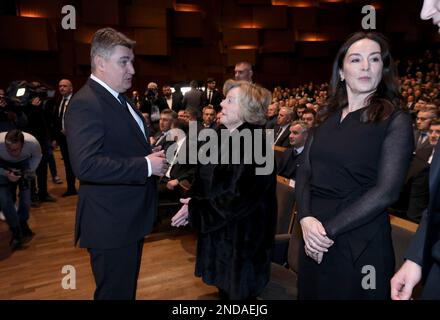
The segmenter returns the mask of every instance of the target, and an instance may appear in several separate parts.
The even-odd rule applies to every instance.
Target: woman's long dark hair
[[[340,72],[343,67],[343,62],[348,50],[353,43],[363,39],[369,39],[378,43],[381,49],[381,55],[383,63],[382,78],[375,92],[368,97],[367,106],[363,112],[361,118],[362,122],[366,122],[381,121],[386,119],[396,110],[400,108],[400,91],[396,67],[389,51],[388,41],[382,34],[374,32],[357,32],[352,35],[342,46],[339,50],[333,64],[332,75],[330,82],[330,95],[320,112],[319,118],[323,121],[336,112],[344,108],[348,105],[348,101],[346,85],[345,81],[341,81]]]

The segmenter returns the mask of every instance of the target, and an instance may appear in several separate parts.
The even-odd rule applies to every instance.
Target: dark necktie
[[[209,104],[211,104],[212,96],[212,92],[210,89],[208,92],[208,98]]]
[[[158,138],[155,144],[155,146],[158,146],[161,142],[165,136],[165,132],[162,132]]]
[[[425,138],[427,135],[427,133],[423,132],[421,132],[419,138],[418,142],[417,143],[417,147],[420,147],[424,142]]]
[[[59,114],[60,121],[62,119],[65,111],[65,107],[67,102],[67,99],[65,98],[63,98],[60,109]]]
[[[275,137],[275,141],[277,141],[282,131],[282,127],[279,127],[278,131],[277,132]]]
[[[129,112],[128,106],[127,105],[127,101],[124,95],[120,93],[118,95],[118,99],[122,105],[122,107],[123,105],[128,112]]]

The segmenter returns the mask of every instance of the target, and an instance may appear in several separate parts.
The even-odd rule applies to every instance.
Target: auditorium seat
[[[295,219],[293,223],[293,229],[291,234],[277,235],[276,242],[282,243],[288,241],[288,252],[287,257],[288,265],[287,267],[274,263],[271,264],[271,277],[269,282],[265,289],[259,297],[259,299],[268,300],[293,300],[297,299],[297,288],[298,266],[299,250],[302,250],[301,245],[301,228],[299,222]],[[405,253],[416,230],[418,225],[412,222],[390,215],[390,219],[392,230],[392,239],[395,253],[396,269],[397,271],[403,263]],[[419,285],[414,290],[413,298],[417,299],[420,295],[422,287]]]

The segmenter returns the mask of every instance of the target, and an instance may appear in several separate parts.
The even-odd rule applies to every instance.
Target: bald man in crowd
[[[253,82],[252,78],[253,76],[252,66],[251,63],[247,62],[240,62],[235,65],[234,73],[235,77],[235,80],[240,81],[240,80],[244,81]]]
[[[62,79],[59,83],[58,88],[61,96],[61,100],[58,105],[56,105],[53,113],[52,130],[53,146],[59,145],[60,149],[64,162],[67,186],[66,192],[62,195],[63,197],[72,196],[77,194],[77,192],[75,184],[76,178],[72,170],[68,149],[66,136],[65,133],[64,120],[64,116],[69,104],[73,94],[73,86],[71,81],[67,79]]]

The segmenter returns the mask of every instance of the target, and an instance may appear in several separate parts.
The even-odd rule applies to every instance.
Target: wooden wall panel
[[[90,65],[90,51],[91,47],[90,44],[80,43],[79,43],[75,45],[75,54],[76,58],[75,61],[77,65]]]
[[[246,61],[250,62],[251,64],[255,64],[256,62],[256,50],[254,49],[228,49],[227,52],[227,64],[228,66],[232,66],[236,64],[237,62]]]
[[[263,30],[263,37],[262,52],[294,52],[295,48],[295,44],[296,38],[294,30]]]
[[[259,42],[259,33],[258,29],[230,29],[228,28],[223,30],[223,41],[224,45],[228,46],[241,45],[253,45],[258,46]]]
[[[160,28],[167,28],[167,8],[152,8],[146,5],[132,5],[126,7],[125,11],[126,14],[125,19],[127,26],[134,27]]]
[[[81,10],[82,21],[87,24],[115,25],[118,25],[120,22],[120,5],[119,0],[82,0],[82,12]]]
[[[55,32],[49,25],[47,19],[7,16],[3,16],[0,20],[0,44],[0,48],[7,49],[20,50],[43,51],[55,50],[56,48],[50,39],[53,37],[48,35]]]
[[[271,5],[272,0],[237,0],[237,3],[240,5],[267,5],[265,6]]]
[[[285,29],[287,26],[287,8],[283,7],[278,7],[271,6],[267,7],[253,7],[253,23],[256,27],[260,28],[269,29]]]
[[[155,55],[164,56],[169,55],[169,41],[168,36],[167,29],[143,29],[139,28],[134,30],[134,39],[137,43],[135,50],[136,55]]]
[[[49,1],[45,0],[22,0],[18,1],[17,0],[18,12],[21,17],[58,18],[61,16],[61,10],[64,5],[69,3],[63,3],[67,1],[59,0],[53,0]]]
[[[174,12],[173,17],[173,35],[178,38],[198,38],[202,37],[203,33],[203,29],[202,12]]]
[[[234,0],[224,0],[222,10],[223,14],[222,21],[222,26],[225,28],[253,28],[253,10],[251,6],[238,6]]]
[[[313,31],[318,28],[316,8],[292,8],[290,12],[291,12],[292,21],[294,29],[305,30]]]
[[[175,0],[159,0],[161,1],[155,0],[132,0],[133,5],[138,5],[145,6],[149,8],[166,8],[170,9],[174,8],[174,6]]]

